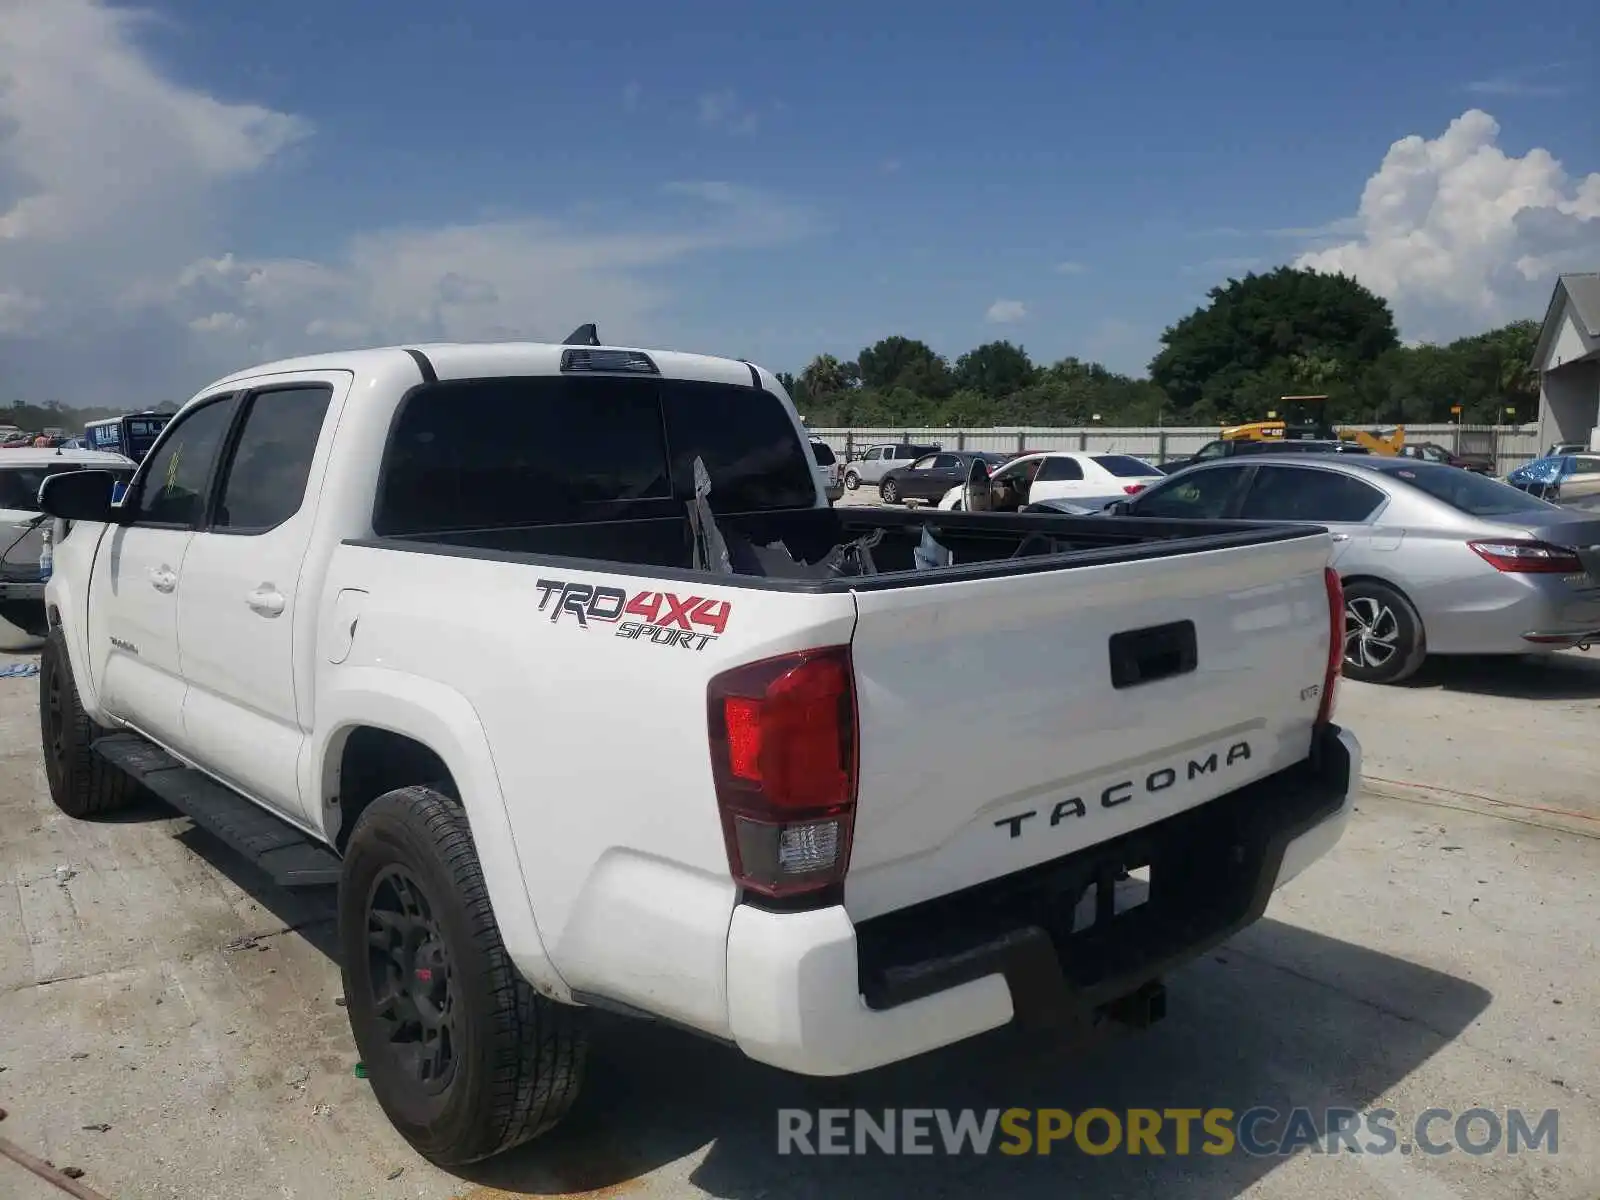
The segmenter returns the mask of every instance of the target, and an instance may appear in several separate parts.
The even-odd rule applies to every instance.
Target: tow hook
[[[1145,983],[1135,991],[1111,1002],[1105,1008],[1105,1015],[1112,1020],[1135,1029],[1146,1029],[1166,1017],[1166,985],[1158,980]]]

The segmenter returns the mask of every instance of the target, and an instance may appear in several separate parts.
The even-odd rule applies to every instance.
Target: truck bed
[[[687,516],[569,524],[507,527],[349,540],[348,545],[473,558],[534,563],[697,581],[714,574],[725,585],[807,591],[849,591],[910,586],[1084,566],[1123,563],[1293,540],[1320,532],[1315,527],[1165,519],[1111,518],[1040,514],[970,514],[961,512],[818,508],[718,516],[718,526],[731,543],[741,539],[759,546],[781,541],[798,561],[816,565],[836,547],[881,530],[884,538],[870,550],[877,572],[824,578],[748,573],[724,574],[695,569],[693,533]],[[917,570],[913,554],[925,531],[951,553],[950,565]]]

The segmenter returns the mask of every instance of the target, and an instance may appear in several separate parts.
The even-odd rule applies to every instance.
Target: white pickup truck
[[[1339,839],[1359,780],[1359,744],[1332,721],[1343,620],[1327,531],[1315,527],[833,508],[825,502],[795,409],[772,373],[740,361],[599,346],[592,333],[566,345],[444,345],[355,351],[274,363],[215,382],[181,408],[115,504],[109,476],[86,469],[44,481],[39,503],[57,522],[39,703],[48,786],[63,812],[88,819],[148,788],[289,886],[335,885],[350,1026],[379,1104],[418,1152],[445,1166],[483,1158],[544,1132],[567,1112],[583,1075],[589,1009],[652,1017],[734,1045],[753,1059],[808,1076],[858,1073],[1008,1024],[1159,1018],[1164,974],[1260,917],[1271,893]]]

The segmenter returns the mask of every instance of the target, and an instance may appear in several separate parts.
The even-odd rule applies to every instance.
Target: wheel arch
[[[463,695],[446,685],[397,672],[372,668],[342,668],[337,685],[318,694],[318,734],[301,774],[304,794],[317,799],[319,822],[328,841],[342,848],[362,809],[379,795],[399,787],[424,783],[451,793],[464,810],[506,949],[516,966],[539,992],[553,999],[570,1002],[572,993],[548,956],[535,914],[490,745],[474,707]],[[345,789],[351,792],[351,811],[346,813]]]

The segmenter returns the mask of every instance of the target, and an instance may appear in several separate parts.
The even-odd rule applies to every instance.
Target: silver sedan
[[[1326,526],[1334,539],[1332,561],[1344,583],[1346,616],[1345,673],[1355,679],[1393,684],[1415,673],[1428,655],[1519,655],[1600,641],[1600,520],[1595,514],[1558,507],[1499,481],[1455,467],[1392,457],[1258,455],[1183,469],[1138,497],[1112,505],[1114,516],[1281,521]]]

